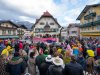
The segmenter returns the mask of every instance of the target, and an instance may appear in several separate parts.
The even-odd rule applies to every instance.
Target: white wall
[[[69,28],[69,32],[68,36],[78,36],[79,34],[79,28],[77,27],[71,27],[73,28]],[[76,31],[76,33],[73,33],[71,32]]]
[[[35,28],[44,28],[46,24],[47,21],[50,27],[50,29],[58,28],[59,30],[58,24],[51,18],[41,18],[41,20],[36,24],[34,29],[33,32],[35,32]],[[42,34],[42,35],[46,34],[50,34],[51,35],[56,34],[56,35],[60,33],[60,31],[56,32],[43,33],[42,32],[36,33],[34,34],[37,35]],[[45,25],[40,25],[41,22],[45,23],[43,24]],[[50,25],[50,23],[54,23],[54,25]]]

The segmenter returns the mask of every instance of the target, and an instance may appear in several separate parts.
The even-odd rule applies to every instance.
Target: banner
[[[57,42],[58,40],[58,38],[33,38],[33,42],[49,42],[47,43]]]

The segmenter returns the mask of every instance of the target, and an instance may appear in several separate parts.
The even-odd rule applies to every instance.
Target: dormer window
[[[54,25],[54,23],[50,23],[50,25]]]
[[[44,23],[42,22],[40,22],[40,25],[44,25]]]

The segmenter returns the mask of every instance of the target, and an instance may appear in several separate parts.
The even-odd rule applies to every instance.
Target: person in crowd
[[[15,52],[19,52],[19,44],[20,43],[16,42],[14,48],[15,48]]]
[[[4,55],[0,55],[0,75],[9,75],[8,71],[7,73],[6,70],[6,66],[7,62],[6,59],[6,55],[2,54]]]
[[[67,51],[66,51],[64,56],[63,59],[65,64],[66,64],[70,63],[71,59],[69,50]]]
[[[41,64],[41,70],[42,74],[40,75],[46,75],[47,73],[47,71],[50,65],[54,65],[52,63],[52,57],[53,56],[49,55],[45,58],[45,62]]]
[[[77,62],[78,63],[82,66],[85,71],[86,69],[86,62],[85,58],[84,58],[82,53],[81,53],[78,55]]]
[[[43,54],[43,50],[41,48],[39,51],[39,55],[37,56],[35,61],[37,66],[39,70],[40,75],[41,75],[42,71],[41,73],[41,68],[40,68],[42,63],[45,61],[45,56]]]
[[[49,53],[48,50],[45,50],[44,52],[44,56],[47,57]]]
[[[97,59],[100,59],[100,43],[98,43],[97,46],[96,50],[97,54]]]
[[[21,41],[19,41],[19,50],[22,50],[23,48],[23,42]]]
[[[55,57],[52,59],[53,65],[49,66],[49,70],[48,68],[47,73],[46,75],[63,75],[62,70],[63,72],[63,67],[61,66],[64,66],[63,60],[62,59],[58,57]]]
[[[94,67],[97,74],[100,75],[100,59],[99,59],[95,61],[95,67]]]
[[[31,52],[30,55],[30,57],[28,61],[28,72],[32,75],[36,75],[36,66],[35,59],[34,55],[35,57],[35,52]]]
[[[86,70],[89,74],[93,74],[94,70],[94,66],[95,62],[94,57],[88,57],[86,60]]]
[[[70,63],[65,65],[65,67],[63,71],[63,75],[85,75],[83,73],[83,69],[81,65],[76,62],[76,58],[73,54],[73,56],[71,56],[71,62]]]
[[[13,58],[8,62],[6,67],[6,71],[9,72],[10,75],[21,75],[25,72],[26,66],[26,65],[22,58],[21,59],[19,53],[15,53]]]
[[[79,52],[78,46],[77,45],[73,45],[73,54],[77,56],[76,57],[78,56]]]
[[[4,48],[6,48],[6,47],[3,42],[3,40],[0,40],[0,55],[2,51]]]
[[[1,55],[5,54],[8,59],[9,53],[9,52],[15,50],[10,46],[8,45],[1,53]]]
[[[28,56],[25,50],[19,50],[19,53],[23,60],[27,63],[28,59]]]
[[[28,43],[27,42],[24,46],[24,49],[28,55],[29,51],[30,48]]]

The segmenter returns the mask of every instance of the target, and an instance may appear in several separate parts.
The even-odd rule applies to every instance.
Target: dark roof
[[[48,11],[44,12],[42,16],[38,19],[36,19],[36,21],[34,25],[31,27],[34,28],[37,23],[41,20],[41,18],[45,17],[49,17],[53,19],[58,25],[60,27],[61,27],[59,23],[57,22],[57,18],[56,20]]]
[[[1,19],[0,24],[4,23],[8,23],[12,24],[17,27],[20,27],[11,21],[9,20],[2,20]]]
[[[24,29],[29,29],[24,25],[19,26]]]
[[[92,7],[95,7],[100,6],[100,2],[99,4],[90,5],[86,5],[86,6],[77,18],[76,20],[80,20],[83,15]]]
[[[80,23],[72,23],[70,24],[69,24],[67,28],[74,27],[79,27],[80,25]]]

